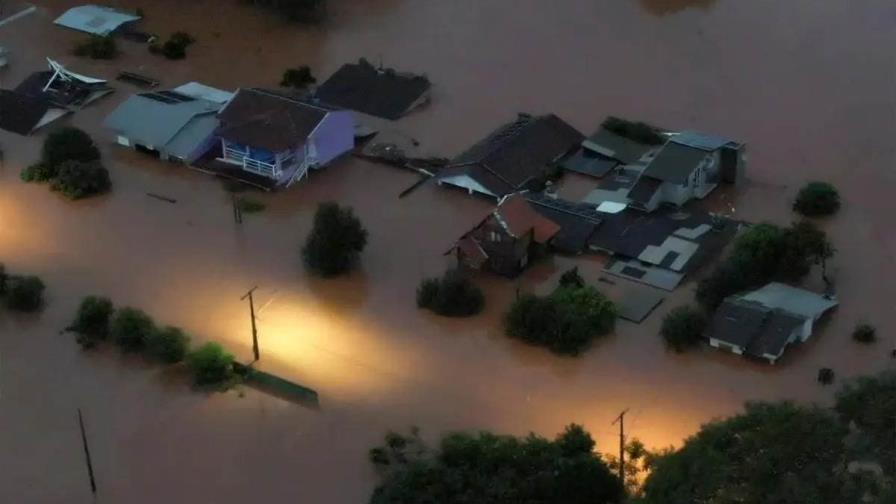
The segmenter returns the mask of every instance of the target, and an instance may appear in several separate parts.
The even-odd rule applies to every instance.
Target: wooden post
[[[255,361],[259,361],[260,357],[257,334],[256,319],[254,309],[254,301],[253,294],[257,287],[256,285],[246,293],[240,300],[244,300],[248,297],[249,300],[253,343],[253,352]]]
[[[95,497],[97,492],[97,488],[94,475],[90,453],[84,424],[82,414],[80,408],[78,408],[78,417],[82,441],[90,483],[92,493]]]

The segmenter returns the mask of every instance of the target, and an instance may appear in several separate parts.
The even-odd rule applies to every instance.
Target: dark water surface
[[[122,59],[107,63],[80,61],[67,54],[78,35],[50,23],[71,1],[41,1],[38,13],[0,28],[0,43],[12,50],[11,67],[0,74],[0,86],[12,87],[51,55],[85,74],[112,77],[120,68],[149,74],[172,86],[195,79],[221,87],[274,85],[285,67],[308,63],[319,77],[360,56],[428,75],[435,84],[432,106],[399,122],[431,151],[452,155],[519,111],[555,112],[587,133],[608,113],[638,118],[673,128],[695,127],[750,143],[749,183],[735,194],[717,194],[711,204],[745,219],[790,222],[789,203],[799,185],[810,179],[828,179],[843,189],[844,209],[825,226],[839,250],[832,268],[843,304],[818,337],[773,368],[710,351],[681,355],[666,354],[656,333],[663,313],[691,297],[692,284],[674,295],[642,326],[621,323],[615,333],[578,360],[562,359],[503,338],[499,318],[516,289],[549,290],[562,270],[577,263],[594,282],[602,261],[556,258],[530,271],[519,283],[483,277],[489,303],[485,315],[469,320],[443,320],[416,310],[412,299],[419,278],[443,271],[447,246],[489,209],[489,203],[428,186],[399,201],[397,194],[416,180],[411,174],[350,159],[280,194],[259,196],[269,209],[237,226],[231,220],[229,198],[218,181],[114,146],[99,122],[133,90],[122,84],[116,94],[68,120],[99,139],[116,188],[108,197],[72,204],[42,187],[19,182],[18,170],[37,159],[42,135],[27,139],[0,132],[5,159],[0,172],[0,258],[11,271],[39,274],[48,284],[48,307],[39,316],[0,315],[0,500],[19,503],[90,502],[75,416],[81,406],[88,424],[102,502],[254,502],[364,503],[375,480],[365,452],[388,429],[420,424],[431,437],[446,429],[483,428],[518,434],[533,431],[551,436],[572,420],[594,431],[601,449],[614,450],[612,421],[622,408],[631,407],[629,431],[653,447],[678,443],[712,417],[735,413],[745,399],[785,399],[827,402],[832,392],[813,383],[818,367],[830,366],[843,378],[887,368],[894,341],[894,171],[896,4],[883,0],[696,0],[559,0],[331,0],[332,21],[321,29],[287,26],[259,11],[225,0],[118,2],[145,9],[150,32],[190,31],[199,41],[184,62],[165,62],[126,42]],[[208,396],[189,391],[177,374],[110,351],[82,353],[69,335],[59,335],[83,295],[96,293],[146,310],[163,323],[181,325],[202,340],[220,340],[242,360],[250,357],[248,315],[239,295],[258,284],[263,366],[320,390],[323,408],[315,412],[250,391]],[[297,256],[317,203],[331,198],[354,206],[371,232],[361,271],[346,279],[323,281],[307,278]],[[885,340],[872,347],[857,347],[848,336],[854,323],[867,320],[877,325]],[[172,205],[146,197],[148,191],[178,199]]]

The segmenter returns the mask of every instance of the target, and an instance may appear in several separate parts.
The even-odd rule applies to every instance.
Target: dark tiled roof
[[[638,179],[638,180],[627,196],[633,201],[645,205],[650,201],[662,185],[662,181],[651,177],[643,176]]]
[[[380,70],[362,59],[358,64],[346,64],[339,69],[316,90],[315,96],[324,102],[378,117],[395,120],[405,114],[413,104],[421,98],[430,88],[430,81],[422,76],[395,72],[389,69]]]
[[[538,213],[556,223],[560,226],[560,230],[554,237],[551,242],[552,247],[561,252],[569,254],[578,254],[585,250],[589,240],[601,223],[600,214],[590,205],[571,202],[546,196],[540,193],[533,193],[525,195]]]
[[[642,158],[645,154],[651,150],[653,146],[640,143],[617,134],[602,127],[590,136],[584,144],[588,148],[594,148],[595,146],[600,149],[599,153],[617,160],[626,164],[631,164],[636,162]]]
[[[680,184],[684,183],[706,156],[706,152],[696,148],[687,146],[674,142],[667,142],[653,160],[649,163],[642,175],[669,182]]]
[[[257,89],[240,89],[234,98],[219,114],[222,125],[217,134],[228,140],[250,146],[276,152],[295,147],[304,141],[328,113],[327,109],[284,96],[280,94]]]
[[[6,90],[0,90],[0,128],[22,135],[28,135],[39,123],[49,109],[49,105],[47,101],[41,98],[28,96],[14,91]]]
[[[762,328],[746,348],[746,353],[756,357],[763,358],[766,354],[774,356],[780,355],[789,342],[789,339],[794,330],[803,324],[806,319],[802,317],[780,310],[773,310],[766,319]]]
[[[524,186],[528,182],[544,174],[551,162],[558,160],[571,151],[582,141],[583,136],[574,128],[555,115],[536,116],[522,115],[514,122],[504,125],[451,161],[445,174],[455,175],[463,173],[469,176],[499,196],[506,195]],[[489,173],[492,177],[484,176],[483,172]]]
[[[711,322],[709,335],[713,338],[720,341],[745,348],[760,334],[763,329],[770,311],[759,303],[747,302],[735,299],[728,299],[716,311]]]
[[[599,178],[604,176],[619,164],[617,160],[593,152],[583,148],[567,159],[563,162],[562,166],[565,170]]]

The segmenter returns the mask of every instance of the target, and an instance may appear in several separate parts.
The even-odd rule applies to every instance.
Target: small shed
[[[139,20],[140,16],[125,13],[109,7],[94,5],[84,5],[70,8],[53,22],[58,25],[99,36],[107,36]]]

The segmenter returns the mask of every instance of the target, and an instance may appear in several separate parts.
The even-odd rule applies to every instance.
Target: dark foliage
[[[841,205],[839,193],[833,185],[825,182],[810,182],[803,187],[799,192],[793,204],[793,210],[803,215],[812,217],[832,215],[838,211]]]
[[[594,338],[609,333],[615,325],[616,309],[613,303],[593,287],[559,286],[550,296],[542,297],[531,294],[523,294],[515,300],[505,318],[505,331],[507,335],[537,345],[546,347],[557,354],[573,356],[578,355],[588,347]]]
[[[149,338],[156,330],[154,322],[147,314],[140,310],[134,308],[126,307],[118,310],[112,320],[110,327],[110,335],[123,351],[128,352],[136,352],[144,349]]]
[[[652,145],[658,145],[665,142],[665,138],[659,133],[657,128],[646,123],[631,121],[612,116],[605,118],[601,126],[606,129],[618,135],[643,144]]]
[[[58,166],[57,174],[51,185],[52,189],[61,193],[71,199],[80,199],[108,192],[111,188],[111,182],[108,171],[99,161],[86,162],[74,161],[65,161]]]
[[[586,286],[585,281],[578,271],[578,267],[576,266],[564,272],[559,279],[559,285],[563,287],[581,288]]]
[[[797,406],[790,403],[766,404],[747,404],[745,414],[707,424],[680,449],[658,457],[644,486],[644,504],[683,504],[702,503],[725,504],[750,503],[823,503],[858,504],[862,493],[849,484],[843,453],[843,439],[848,430],[829,412],[818,408]]]
[[[302,254],[305,265],[312,272],[322,276],[335,276],[349,271],[356,263],[360,253],[367,244],[367,232],[362,225],[350,207],[341,207],[333,202],[320,203],[314,218],[313,228],[302,250]]]
[[[280,86],[303,90],[310,85],[316,83],[316,79],[312,74],[309,66],[303,65],[297,68],[291,68],[284,71],[281,79]]]
[[[484,307],[484,295],[481,289],[473,283],[465,276],[457,270],[452,270],[445,273],[442,278],[432,278],[423,280],[417,290],[417,307],[427,309],[444,316],[460,317],[471,316],[479,313]]]
[[[699,282],[696,296],[701,305],[710,310],[717,308],[726,297],[744,290],[757,287],[773,280],[796,282],[806,276],[814,264],[820,264],[824,272],[826,262],[835,252],[825,233],[808,221],[802,221],[785,229],[772,224],[764,223],[753,226],[734,241],[732,254],[708,276]]]
[[[149,355],[164,363],[172,364],[182,361],[185,357],[187,353],[189,344],[189,338],[180,328],[170,326],[154,331],[147,337],[146,344],[146,350]]]
[[[890,371],[873,377],[864,377],[854,381],[847,382],[837,396],[835,410],[845,425],[851,424],[856,427],[861,438],[857,444],[858,451],[857,458],[875,460],[882,464],[886,474],[891,478],[896,476],[896,372]]]
[[[45,286],[41,279],[35,276],[17,276],[11,275],[6,278],[5,285],[5,302],[7,307],[12,310],[24,312],[33,312],[42,308],[43,304],[43,294],[45,290]]]
[[[326,16],[326,0],[247,0],[254,5],[269,8],[278,13],[286,19],[290,21],[305,23],[316,23],[322,21]]]
[[[852,334],[852,337],[856,342],[866,344],[874,343],[877,339],[876,328],[869,324],[864,323],[857,325]]]
[[[218,343],[209,342],[186,355],[186,361],[193,375],[195,385],[203,386],[216,386],[223,385],[233,379],[233,356],[225,352]]]
[[[589,434],[578,425],[571,425],[553,441],[532,434],[524,438],[497,435],[486,432],[475,434],[457,433],[445,435],[437,451],[422,449],[416,435],[408,438],[392,434],[384,446],[370,451],[370,457],[382,471],[383,479],[370,500],[371,504],[409,504],[426,503],[455,504],[478,503],[501,504],[537,503],[544,504],[608,504],[621,502],[624,496],[623,486],[593,450],[594,443]]]
[[[829,385],[834,382],[835,377],[835,373],[833,369],[827,367],[819,369],[817,376],[817,380],[819,384],[825,385]]]
[[[677,352],[682,352],[700,344],[704,338],[703,334],[707,323],[706,316],[700,308],[692,306],[680,306],[669,312],[664,319],[661,328],[661,334],[666,343],[667,347]]]
[[[105,36],[91,35],[88,39],[81,42],[76,45],[73,52],[76,56],[83,57],[87,57],[93,59],[113,59],[119,54],[115,40],[110,36]]]
[[[149,49],[152,53],[161,55],[168,59],[175,60],[185,59],[186,55],[186,48],[196,42],[196,39],[186,32],[175,32],[170,36],[168,40],[161,44],[156,43],[150,44]]]
[[[53,171],[51,176],[55,176],[55,172],[62,163],[68,161],[90,162],[99,160],[101,155],[92,138],[82,130],[72,127],[65,127],[53,131],[47,135],[42,150],[41,162]]]
[[[57,168],[42,162],[38,162],[24,168],[21,172],[20,177],[25,182],[46,182],[51,180],[57,175]]]
[[[99,342],[107,339],[110,331],[110,320],[114,311],[113,303],[106,297],[88,296],[83,299],[76,314],[75,319],[68,329],[76,333],[78,343],[85,348],[92,348]]]

